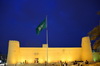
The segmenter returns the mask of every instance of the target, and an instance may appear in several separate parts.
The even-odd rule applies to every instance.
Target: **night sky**
[[[46,29],[45,29],[42,31],[41,31],[40,35],[37,35],[36,32],[36,27],[46,18],[46,14],[48,16],[47,18],[49,34],[49,47],[80,47],[81,45],[81,38],[88,35],[86,34],[96,26],[99,24],[100,16],[96,14],[99,10],[100,12],[100,0],[0,0],[0,53],[5,54],[7,53],[8,45],[8,41],[11,40],[16,40],[20,41],[21,48],[22,47],[41,47],[43,43],[44,45],[46,42]]]

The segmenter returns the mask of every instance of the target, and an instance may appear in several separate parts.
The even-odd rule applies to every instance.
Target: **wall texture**
[[[11,41],[13,40],[9,41],[8,54],[7,59],[7,63],[10,64],[14,64],[18,62],[19,58],[20,49],[19,45],[19,41]]]
[[[90,39],[89,37],[83,37],[82,40],[82,45],[81,43],[82,47],[82,60],[85,61],[87,60],[91,62],[93,61],[93,56],[91,48],[91,44]]]
[[[53,47],[51,48],[47,46],[46,45],[48,44],[43,45],[43,47],[19,47],[19,42],[17,41],[9,41],[8,55],[7,60],[7,64],[14,64],[22,62],[33,63],[34,63],[35,60],[38,59],[39,63],[44,63],[45,61],[52,62],[57,62],[61,60],[62,61],[76,61],[74,60],[81,61],[85,61],[87,60],[91,62],[92,60],[93,62],[92,49],[91,51],[90,41],[89,37],[83,37],[82,40],[82,47],[77,47],[71,48],[67,47],[61,48],[53,48]],[[46,48],[48,47],[48,49]],[[48,52],[46,51],[48,50]]]
[[[64,61],[75,61],[76,60],[81,61],[81,48],[76,48],[78,47],[74,48],[48,48],[48,58],[48,62],[56,62],[61,60]],[[35,58],[39,58],[39,62],[42,63],[46,61],[47,61],[47,51],[46,50],[47,48],[40,48],[36,47],[38,48],[20,48],[20,62],[24,62],[25,60],[29,63],[33,63],[35,59]]]

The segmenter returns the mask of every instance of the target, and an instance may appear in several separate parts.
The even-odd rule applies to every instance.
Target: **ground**
[[[13,64],[15,65],[6,65],[9,66],[44,66],[46,65],[44,64],[15,64],[17,65]],[[100,62],[94,62],[96,63],[87,64],[83,64],[83,66],[100,66]],[[59,63],[53,64],[51,63],[45,66],[59,66],[61,65]],[[73,65],[69,64],[68,66],[79,66],[77,65]]]

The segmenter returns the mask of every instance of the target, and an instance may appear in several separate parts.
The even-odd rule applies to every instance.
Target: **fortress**
[[[49,64],[51,62],[57,62],[61,60],[62,61],[67,61],[65,62],[73,61],[77,60],[75,61],[84,61],[88,60],[89,62],[93,61],[92,51],[91,49],[91,45],[90,38],[88,37],[84,37],[83,36],[82,41],[81,47],[76,47],[70,48],[72,47],[68,48],[70,47],[62,47],[56,48],[52,47],[48,47],[47,44],[43,44],[43,46],[41,47],[22,47],[18,46],[20,45],[19,41],[14,41],[10,40],[9,42],[8,53],[7,60],[7,64],[14,64],[24,62],[30,63],[34,63],[36,59],[37,61],[38,59],[39,63],[43,63],[48,60],[46,59],[48,58],[48,59]],[[47,51],[48,49],[48,53]]]

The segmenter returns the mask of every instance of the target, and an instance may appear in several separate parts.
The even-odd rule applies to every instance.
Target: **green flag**
[[[42,30],[46,28],[46,19],[44,19],[38,26],[36,29],[36,33],[39,34]]]

